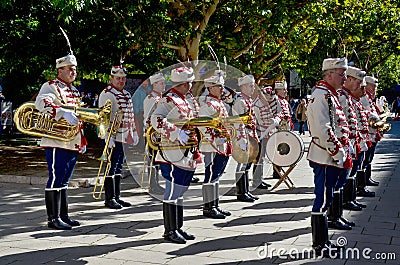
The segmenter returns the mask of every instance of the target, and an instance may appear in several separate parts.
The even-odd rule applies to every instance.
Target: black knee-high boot
[[[253,169],[253,179],[252,186],[253,188],[264,189],[268,189],[269,186],[270,188],[270,185],[266,183],[262,180],[263,172],[263,164],[261,163],[259,164],[254,164]]]
[[[165,232],[164,231],[163,237],[167,240],[172,242],[181,244],[185,244],[186,242],[185,238],[177,231],[178,227],[177,220],[177,210],[176,201],[164,201],[163,204],[163,216]]]
[[[45,199],[46,207],[48,218],[48,227],[60,230],[70,230],[73,228],[68,224],[63,222],[60,217],[61,200],[61,196],[60,191],[55,190],[51,190],[49,191],[45,191]]]
[[[312,238],[312,246],[315,251],[317,256],[322,256],[329,257],[330,254],[335,254],[337,250],[333,244],[329,241],[328,232],[328,223],[326,213],[316,212],[311,212],[311,216]]]
[[[379,182],[372,179],[371,176],[371,164],[370,164],[366,167],[365,171],[366,177],[366,185],[369,186],[378,186],[379,184]]]
[[[117,174],[114,176],[115,188],[115,201],[119,204],[124,207],[130,207],[131,205],[130,203],[122,200],[121,197],[121,174]]]
[[[121,209],[122,207],[115,199],[115,184],[112,176],[106,176],[104,181],[105,201],[105,206],[112,209]]]
[[[203,183],[202,187],[203,203],[203,216],[215,219],[224,219],[225,215],[219,212],[216,207],[215,202],[216,201],[214,187],[214,183]]]
[[[339,191],[339,210],[340,216],[339,218],[346,224],[352,227],[356,226],[355,225],[355,223],[351,221],[350,221],[344,217],[343,216],[343,197],[344,193],[343,192],[343,188],[340,188]]]
[[[255,200],[257,200],[260,198],[256,196],[251,193],[249,189],[249,178],[248,171],[246,170],[244,175],[244,179],[245,189],[248,196]]]
[[[182,229],[183,225],[183,208],[184,210],[183,202],[183,198],[178,198],[177,201],[177,230],[181,236],[182,235],[186,240],[194,240],[195,238],[195,236],[187,232]]]
[[[356,200],[357,196],[357,187],[358,187],[357,183],[357,179],[354,175],[352,180],[353,182],[352,189],[353,187],[352,194],[352,201],[353,201],[355,205],[360,206],[362,208],[366,208],[366,205],[361,203]]]
[[[219,182],[215,182],[214,185],[215,199],[216,197],[215,202],[215,208],[221,213],[226,216],[230,216],[232,214],[229,211],[223,210],[219,207]]]
[[[340,191],[335,191],[334,194],[332,202],[327,212],[328,218],[328,227],[330,228],[342,230],[351,230],[352,228],[341,220],[341,215],[340,208],[341,210],[340,203]]]
[[[237,200],[244,202],[254,202],[255,200],[255,199],[249,196],[246,189],[245,176],[245,172],[237,172],[235,173],[236,181],[236,190]]]
[[[358,171],[357,172],[357,176],[356,174],[357,182],[357,196],[366,197],[375,197],[375,192],[371,191],[370,192],[367,188],[366,190],[366,176],[364,171],[362,170]]]
[[[348,178],[345,185],[343,189],[343,208],[347,210],[360,211],[362,210],[362,207],[358,205],[355,204],[353,200],[353,193],[355,182],[355,178],[353,177],[348,177]]]
[[[68,212],[68,198],[67,189],[63,189],[60,191],[61,195],[61,199],[60,216],[61,220],[71,226],[79,226],[80,224],[79,222],[69,217]]]

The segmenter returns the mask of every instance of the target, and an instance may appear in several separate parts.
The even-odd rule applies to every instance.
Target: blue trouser
[[[352,177],[356,175],[357,171],[361,170],[362,169],[363,159],[364,161],[365,152],[360,152],[357,157],[357,160],[353,160],[353,166],[349,176]]]
[[[333,193],[337,182],[340,175],[343,174],[343,169],[332,166],[328,166],[320,165],[316,163],[309,161],[309,166],[313,169],[314,175],[314,186],[315,184],[314,190],[315,198],[312,209],[312,212],[320,212],[324,202],[324,197],[326,197],[325,202],[324,209],[323,207],[322,212],[326,211],[332,203]]]
[[[229,156],[222,155],[218,153],[214,152],[206,152],[208,153],[204,153],[204,162],[206,166],[205,169],[205,176],[204,183],[212,183],[217,182],[224,172],[225,169],[228,161],[229,160]]]
[[[374,155],[377,143],[373,143],[371,147],[370,146],[366,152],[365,151],[365,156],[364,161],[362,165],[362,169],[366,169],[372,162]]]
[[[73,173],[75,165],[77,161],[78,156],[78,152],[74,151],[57,148],[45,148],[46,159],[48,167],[49,177],[45,190],[58,190],[67,188],[70,179]]]
[[[123,166],[125,161],[125,157],[123,149],[123,144],[120,142],[115,142],[115,146],[113,149],[113,151],[111,157],[111,162],[109,170],[107,174],[108,176],[112,176],[117,174],[121,174],[122,172]]]
[[[162,176],[166,179],[166,187],[164,195],[164,200],[170,201],[171,200],[175,200],[182,196],[188,189],[190,185],[192,178],[194,174],[194,171],[186,170],[175,166],[171,164],[160,163],[160,168]]]
[[[339,174],[337,182],[335,186],[335,191],[338,191],[339,189],[344,187],[350,174],[351,170],[349,169],[342,169],[340,173]]]

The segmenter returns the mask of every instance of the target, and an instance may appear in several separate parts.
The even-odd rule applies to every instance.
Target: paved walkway
[[[360,198],[368,207],[360,212],[345,211],[345,216],[358,224],[350,231],[329,230],[329,234],[333,240],[347,241],[347,256],[333,260],[308,258],[311,242],[310,213],[313,197],[313,174],[304,156],[289,176],[297,188],[290,190],[283,184],[273,191],[267,191],[260,195],[260,199],[254,203],[237,202],[229,189],[233,184],[235,167],[235,163],[231,160],[221,184],[224,195],[221,199],[222,208],[231,211],[233,215],[223,220],[207,219],[203,217],[200,205],[201,184],[194,184],[190,188],[184,213],[185,217],[184,228],[195,235],[196,239],[184,245],[173,244],[165,241],[161,238],[163,231],[162,206],[158,199],[150,196],[134,182],[141,181],[140,172],[142,157],[136,154],[128,160],[136,170],[135,181],[129,176],[123,180],[123,197],[132,203],[133,207],[114,210],[104,208],[102,202],[92,199],[92,188],[76,188],[70,190],[70,216],[82,222],[81,226],[69,231],[56,231],[47,228],[44,200],[44,182],[47,177],[33,176],[0,176],[0,264],[165,264],[308,264],[313,262],[332,264],[368,264],[377,263],[400,264],[400,170],[399,161],[400,139],[400,123],[393,122],[391,131],[378,146],[373,166],[374,179],[380,181],[380,186],[369,188],[377,193],[375,198]],[[74,175],[74,186],[79,182],[91,181],[90,177],[94,176],[96,165],[80,165]],[[275,184],[276,180],[267,177],[267,183]],[[303,137],[306,148],[311,139]],[[200,178],[203,170],[200,166],[198,173]]]

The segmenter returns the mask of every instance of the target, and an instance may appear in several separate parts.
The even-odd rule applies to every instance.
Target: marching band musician
[[[378,186],[380,183],[372,179],[371,178],[371,165],[374,155],[377,143],[381,140],[382,136],[378,128],[373,128],[369,125],[369,133],[372,144],[371,145],[366,152],[362,168],[364,170],[360,172],[360,183],[358,183],[357,195],[365,197],[375,197],[375,192],[367,190],[365,186]],[[368,120],[373,119],[371,120],[379,121],[379,109],[374,101],[376,96],[376,92],[378,85],[378,79],[372,76],[366,76],[365,79],[366,84],[365,87],[365,94],[361,97],[360,101],[363,106],[367,112]]]
[[[254,102],[254,108],[255,116],[257,120],[257,130],[258,136],[260,140],[260,154],[259,158],[257,162],[253,168],[253,180],[252,187],[260,189],[267,189],[271,186],[262,180],[263,174],[263,164],[266,152],[266,148],[267,142],[271,133],[275,127],[274,118],[274,113],[278,113],[276,111],[278,105],[276,100],[274,100],[275,96],[273,92],[272,86],[266,86],[261,88]]]
[[[233,114],[238,115],[250,112],[253,120],[253,124],[252,126],[241,124],[235,126],[237,133],[236,139],[238,142],[240,147],[243,151],[247,151],[249,147],[247,137],[253,137],[258,142],[259,142],[256,130],[256,121],[253,106],[253,102],[252,95],[254,91],[255,87],[255,80],[253,75],[246,75],[246,76],[238,78],[238,84],[240,88],[241,92],[238,96],[234,103],[233,108]],[[249,177],[248,172],[254,162],[250,162],[246,164],[238,163],[235,176],[236,182],[237,200],[245,202],[253,202],[259,198],[255,196],[249,192]]]
[[[200,128],[203,135],[202,143],[199,150],[204,154],[205,172],[205,179],[202,187],[203,201],[203,214],[204,216],[216,219],[222,219],[232,214],[219,208],[219,179],[223,174],[232,151],[232,146],[229,135],[225,135],[221,132],[209,127]],[[204,85],[208,90],[209,93],[199,98],[200,109],[199,116],[211,116],[219,112],[220,117],[229,117],[224,103],[221,98],[224,88],[224,77],[220,74],[204,79]],[[227,130],[225,133],[229,133]]]
[[[365,72],[358,68],[348,66],[346,72],[347,78],[342,87],[338,89],[338,97],[340,105],[341,105],[349,127],[349,152],[351,156],[353,167],[351,168],[356,170],[358,162],[362,155],[360,146],[361,140],[359,128],[359,123],[357,118],[356,109],[351,97],[351,91],[355,91],[356,89],[361,88],[361,84],[365,76]],[[355,205],[352,200],[352,195],[353,189],[351,188],[353,183],[351,179],[348,180],[350,174],[354,170],[347,169],[345,173],[340,175],[334,189],[333,201],[327,212],[328,218],[328,226],[331,228],[345,230],[351,230],[355,223],[350,221],[343,217],[343,207],[344,198],[346,198],[346,205],[353,208],[351,210],[361,210],[361,206]],[[346,195],[344,195],[344,188],[346,184]],[[366,144],[365,140],[362,144]]]
[[[110,83],[101,93],[99,97],[99,107],[103,107],[108,99],[112,104],[112,113],[111,117],[112,121],[119,111],[122,111],[122,116],[121,123],[115,136],[111,136],[108,147],[112,149],[110,169],[107,173],[104,181],[105,199],[105,207],[113,209],[120,209],[123,207],[128,207],[132,204],[121,199],[121,181],[123,166],[125,161],[125,157],[123,148],[123,144],[129,144],[138,145],[139,139],[134,120],[134,113],[131,94],[124,88],[126,82],[127,70],[124,66],[121,65],[117,66],[113,66],[111,70]]]
[[[150,83],[153,87],[151,91],[148,96],[144,100],[144,133],[146,133],[148,128],[151,126],[151,116],[157,106],[157,104],[160,100],[165,89],[165,79],[163,73],[157,73],[149,77]],[[151,169],[150,166],[151,162],[148,160],[148,172],[151,173],[149,177],[149,183],[150,181],[149,190],[151,193],[160,194],[164,194],[164,190],[159,184],[159,165],[154,165],[154,160],[157,150],[154,150],[148,146],[149,157],[152,161],[153,165]]]
[[[350,94],[352,102],[355,108],[355,112],[357,119],[357,123],[359,131],[358,140],[359,146],[356,147],[355,150],[358,155],[357,159],[353,161],[353,167],[351,171],[350,176],[344,190],[346,195],[346,189],[349,183],[349,195],[344,197],[344,208],[351,210],[360,210],[366,207],[366,205],[360,203],[356,200],[357,178],[356,176],[363,176],[362,162],[364,161],[365,153],[372,144],[369,134],[369,128],[367,115],[366,111],[360,102],[360,98],[364,95],[364,87],[365,77],[366,73],[356,68],[356,73],[349,72],[349,76],[355,76],[359,72],[358,76],[364,75],[364,78],[360,86],[350,86]],[[355,208],[354,206],[358,206],[360,208]],[[353,205],[349,204],[350,201]],[[359,173],[357,172],[362,171]]]
[[[47,82],[43,84],[36,98],[35,106],[38,111],[49,114],[56,120],[63,118],[72,126],[79,126],[79,132],[72,141],[55,140],[46,137],[42,137],[40,145],[45,150],[48,167],[49,177],[45,190],[45,199],[48,218],[48,227],[61,230],[70,230],[72,226],[80,226],[79,222],[73,219],[68,216],[68,196],[67,194],[68,184],[73,172],[79,153],[85,153],[87,142],[83,134],[83,122],[79,121],[77,114],[70,110],[64,108],[61,106],[70,106],[79,107],[80,103],[80,92],[71,84],[75,79],[77,74],[76,70],[77,62],[76,58],[72,52],[68,55],[56,60],[56,66],[58,74],[56,79]]]
[[[274,122],[276,126],[280,130],[293,130],[294,126],[291,117],[292,116],[290,107],[289,103],[286,98],[287,96],[287,85],[286,81],[276,81],[274,84],[275,91],[276,93],[276,97],[277,103],[279,106],[276,110],[275,115]],[[274,170],[273,173],[273,178],[276,179],[280,179],[280,177],[278,173]],[[275,165],[275,166],[279,171],[280,167]]]
[[[163,215],[165,231],[163,237],[167,240],[176,243],[185,244],[187,240],[193,240],[196,238],[182,229],[183,223],[183,195],[189,188],[194,172],[197,167],[197,163],[201,161],[201,157],[197,147],[192,148],[180,149],[179,144],[186,146],[191,139],[194,142],[198,142],[195,136],[190,137],[191,131],[184,128],[180,128],[170,121],[175,120],[192,119],[194,115],[192,107],[186,98],[195,77],[192,68],[186,67],[180,67],[172,70],[171,75],[172,87],[158,103],[151,117],[151,123],[153,127],[161,136],[160,150],[157,154],[155,161],[159,162],[162,175],[166,180],[166,187],[163,200]],[[163,150],[163,145],[171,142],[176,144],[176,148],[170,148]]]
[[[329,241],[327,220],[325,211],[328,209],[332,202],[335,185],[341,175],[346,173],[346,169],[351,168],[351,159],[349,149],[349,128],[346,119],[339,101],[337,91],[343,84],[346,79],[347,59],[343,58],[329,58],[324,60],[322,65],[323,79],[318,82],[311,96],[307,110],[308,123],[312,139],[309,148],[308,157],[309,163],[314,173],[314,180],[315,186],[314,190],[315,198],[312,209],[311,217],[312,235],[313,247],[318,255],[322,254],[327,255],[329,251],[337,252],[336,247]],[[324,206],[324,197],[326,198]]]

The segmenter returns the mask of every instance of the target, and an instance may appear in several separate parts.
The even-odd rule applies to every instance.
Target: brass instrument
[[[190,131],[188,143],[184,146],[179,143],[179,141],[166,141],[164,140],[161,144],[161,137],[157,131],[151,126],[147,129],[146,134],[146,140],[149,147],[155,150],[165,150],[182,149],[186,149],[191,148],[198,145],[201,140],[196,138],[196,132],[192,129],[195,127],[209,127],[213,128],[217,130],[221,130],[221,121],[219,117],[219,112],[209,117],[201,117],[185,119],[175,120],[168,120],[172,123],[177,126],[182,126],[182,129]]]
[[[379,117],[380,120],[377,120],[372,117],[370,118],[368,122],[370,127],[376,129],[380,131],[378,132],[382,132],[384,133],[390,131],[391,127],[391,125],[387,120],[389,117],[391,113],[390,110],[387,109],[384,113],[380,114]]]
[[[76,136],[80,129],[79,126],[70,125],[65,119],[55,120],[50,114],[42,113],[35,108],[34,102],[30,101],[21,105],[16,111],[14,117],[14,122],[17,129],[23,133],[33,136],[40,137],[45,137],[57,140],[70,141]],[[99,132],[100,136],[105,137],[111,118],[111,101],[108,100],[103,108],[78,108],[70,106],[62,106],[62,108],[72,110],[79,115],[79,120],[99,126]]]
[[[105,177],[106,177],[111,166],[111,159],[113,148],[109,148],[110,139],[116,135],[121,124],[122,123],[123,113],[120,109],[116,113],[112,122],[111,126],[109,127],[109,131],[101,157],[99,158],[100,164],[93,191],[92,195],[94,199],[98,200],[102,198],[101,197],[104,186]],[[103,177],[100,182],[100,176],[103,172]],[[103,170],[104,163],[106,164]]]
[[[232,143],[233,149],[232,157],[239,163],[246,164],[253,161],[257,158],[259,151],[259,146],[257,141],[253,137],[248,137],[248,146],[247,150],[242,150],[239,145],[238,141],[236,139],[236,132],[235,128],[231,125],[231,138],[233,139]],[[243,124],[247,126],[254,126],[252,116],[250,112],[248,112],[230,117],[222,118],[222,123],[225,124],[229,123],[230,124]],[[227,127],[229,126],[224,126]]]

